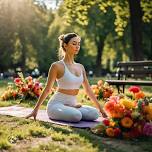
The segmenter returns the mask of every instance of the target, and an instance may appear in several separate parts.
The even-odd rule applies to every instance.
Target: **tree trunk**
[[[96,64],[95,73],[96,76],[101,76],[101,71],[102,67],[101,62],[102,55],[104,44],[104,42],[102,38],[100,37],[99,36],[99,40],[96,40],[97,50]]]
[[[143,60],[143,56],[142,41],[142,11],[140,3],[141,0],[128,0],[130,9],[130,15],[131,25],[132,41],[132,45],[133,51],[132,49],[133,55],[132,60]]]

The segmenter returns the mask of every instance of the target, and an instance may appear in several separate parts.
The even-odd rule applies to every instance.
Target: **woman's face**
[[[75,55],[78,54],[78,53],[80,49],[80,38],[79,37],[75,37],[71,39],[68,43],[68,44],[65,45],[66,53],[73,54]]]

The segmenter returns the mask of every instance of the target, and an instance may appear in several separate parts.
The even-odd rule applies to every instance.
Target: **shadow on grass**
[[[97,147],[99,151],[116,152],[150,152],[152,148],[152,138],[150,137],[143,137],[136,139],[117,139],[104,137],[97,135],[93,134],[90,130],[89,128],[83,129],[69,127],[65,127],[57,125],[44,122],[40,122],[42,125],[49,129],[50,128],[57,132],[60,132],[67,135],[76,134],[81,137],[88,141],[88,142],[92,144],[93,147]]]

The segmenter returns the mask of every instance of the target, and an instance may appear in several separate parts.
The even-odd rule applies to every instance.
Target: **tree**
[[[142,46],[142,30],[141,26],[143,21],[146,22],[151,22],[152,18],[152,1],[148,0],[138,0],[134,1],[130,0],[120,1],[122,0],[117,1],[113,0],[95,0],[97,1],[85,0],[80,1],[78,0],[73,1],[71,0],[65,0],[65,4],[67,7],[68,11],[68,15],[71,21],[71,19],[73,19],[80,24],[85,25],[87,25],[90,16],[88,16],[88,10],[93,6],[98,5],[100,8],[101,12],[107,12],[110,6],[114,12],[115,14],[115,21],[113,22],[115,26],[115,30],[120,37],[122,37],[125,29],[126,28],[128,23],[129,23],[129,18],[131,19],[132,39],[132,47],[133,45],[132,53],[133,59],[136,60],[142,59],[143,55]],[[73,10],[74,6],[77,6],[75,10]]]
[[[48,24],[51,20],[50,18],[51,14],[47,14],[51,11],[46,10],[46,8],[39,5],[34,4],[32,0],[18,0],[14,1],[8,0],[3,0],[1,1],[0,2],[0,17],[1,21],[0,26],[0,43],[0,52],[3,56],[0,56],[1,62],[0,66],[3,71],[12,68],[16,69],[17,67],[21,68],[23,72],[30,69],[31,70],[39,66],[40,62],[39,61],[39,55],[41,51],[44,48],[46,40],[48,29]],[[43,54],[44,56],[44,52],[40,54],[42,55]]]
[[[113,12],[110,8],[105,11],[109,12],[107,16],[105,12],[101,13],[100,9],[100,5],[97,4],[97,3],[89,1],[74,1],[68,0],[66,1],[65,2],[65,6],[68,10],[67,11],[67,16],[70,24],[75,23],[76,25],[75,20],[80,27],[81,24],[81,28],[82,28],[86,31],[88,38],[89,36],[91,40],[95,42],[95,47],[97,48],[97,52],[95,68],[96,75],[101,75],[101,68],[102,70],[101,62],[102,54],[104,46],[104,42],[108,34],[113,32],[114,30],[114,26],[111,24],[108,23],[113,21]],[[75,5],[77,6],[75,11],[73,10],[73,6]],[[108,21],[110,22],[107,22]]]

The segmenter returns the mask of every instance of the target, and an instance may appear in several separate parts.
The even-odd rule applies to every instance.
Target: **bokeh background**
[[[112,76],[115,75],[116,68],[115,67],[117,61],[144,60],[152,60],[152,0],[74,0],[0,0],[0,77],[7,77],[14,76],[18,71],[22,71],[25,74],[39,75],[40,74],[47,75],[48,70],[52,62],[58,60],[58,46],[59,48],[58,35],[70,32],[76,32],[82,37],[81,46],[80,54],[76,57],[76,61],[82,63],[85,67],[87,72],[92,71],[95,76],[104,76],[108,74]]]

